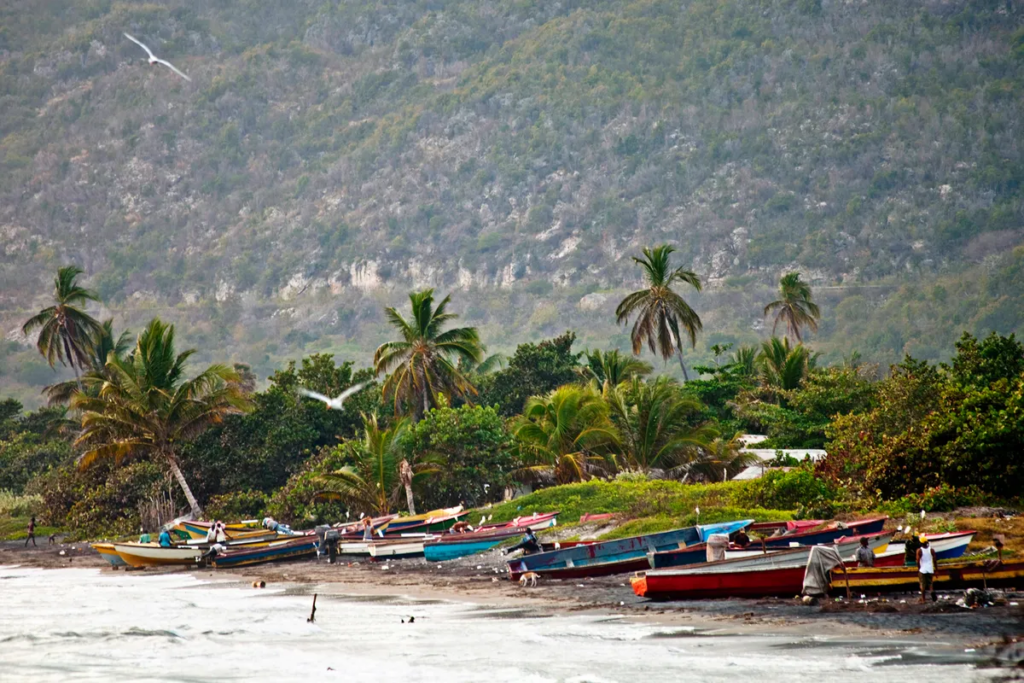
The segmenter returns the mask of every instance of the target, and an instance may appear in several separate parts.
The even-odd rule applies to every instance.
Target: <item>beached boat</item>
[[[212,564],[218,568],[226,568],[259,564],[276,561],[295,559],[314,556],[317,551],[317,540],[315,536],[301,536],[248,547],[244,546],[232,548],[212,559]]]
[[[703,543],[682,549],[660,552],[648,553],[648,560],[651,569],[661,569],[707,564],[707,546]],[[725,551],[725,559],[739,559],[781,552],[796,548],[802,548],[809,552],[810,545],[797,544],[789,548],[763,547],[758,543],[753,543],[746,548],[731,547]],[[874,534],[865,534],[869,539],[869,546],[878,554],[886,551],[894,532],[879,532]],[[827,545],[839,544],[844,548],[850,545],[852,539],[853,544],[849,551],[841,550],[841,554],[844,558],[855,552],[859,537],[843,537]]]
[[[96,550],[98,554],[114,568],[130,566],[117,554],[112,543],[91,543],[91,547]]]
[[[589,545],[527,555],[508,562],[509,577],[516,581],[523,573],[533,572],[549,578],[562,579],[609,575],[641,570],[649,567],[647,552],[683,548],[689,545],[703,542],[710,534],[730,534],[750,524],[752,519],[734,522],[696,526],[653,534],[600,542]]]
[[[176,523],[169,531],[178,535],[183,540],[205,542],[212,522],[183,520]],[[225,528],[225,535],[229,541],[260,539],[264,540],[276,537],[276,532],[257,527],[245,526],[238,524],[228,524]]]
[[[546,513],[534,513],[531,515],[517,517],[507,523],[499,524],[482,525],[477,527],[476,531],[481,532],[489,532],[504,531],[514,529],[524,530],[527,528],[537,531],[556,526],[558,511]]]
[[[117,554],[124,562],[133,567],[173,565],[192,565],[197,564],[203,551],[199,548],[187,546],[177,546],[168,548],[162,547],[155,543],[142,544],[136,543],[126,543],[122,544],[114,543],[114,549]]]
[[[973,587],[1018,587],[1024,585],[1024,561],[1018,560],[999,563],[995,561],[949,563],[936,565],[933,585],[936,590],[958,590]],[[917,567],[868,567],[848,569],[847,578],[833,576],[832,590],[845,589],[845,580],[848,579],[852,590],[867,594],[897,591],[919,591],[919,577]]]
[[[648,571],[631,578],[631,585],[638,596],[658,600],[742,597],[790,596],[801,593],[807,562],[814,546],[801,546],[760,554],[679,568]],[[824,547],[834,547],[841,557],[849,561],[860,544],[860,537],[852,537]],[[871,550],[884,547],[892,537],[892,532],[868,535]]]
[[[468,512],[462,511],[453,512],[435,511],[442,514],[418,515],[414,517],[399,517],[389,522],[383,529],[383,535],[388,536],[404,535],[411,533],[436,533],[443,532],[449,529],[457,522],[463,520],[468,516]]]
[[[962,557],[965,553],[976,532],[972,530],[968,531],[925,535],[936,555],[936,559],[941,561],[952,560]],[[891,544],[885,553],[878,555],[875,559],[875,567],[892,566],[903,566],[905,559],[905,544],[901,542]]]
[[[424,545],[426,538],[402,538],[400,539],[388,539],[375,541],[368,546],[369,556],[374,560],[419,558],[424,556]]]
[[[881,532],[888,517],[883,517],[868,518],[845,523],[836,522],[820,529],[805,530],[798,527],[794,533],[785,533],[784,535],[764,537],[753,542],[760,545],[761,543],[770,548],[781,548],[790,547],[794,544],[805,545],[815,545],[830,543],[839,538],[845,537],[866,535]]]
[[[523,529],[514,528],[501,531],[474,532],[462,534],[443,534],[423,544],[423,553],[427,561],[434,562],[449,560],[482,552],[511,539],[518,538],[524,533]]]

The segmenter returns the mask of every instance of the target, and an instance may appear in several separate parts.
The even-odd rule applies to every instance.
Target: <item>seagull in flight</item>
[[[299,387],[298,392],[304,396],[324,402],[329,409],[343,410],[343,403],[346,399],[364,388],[368,384],[364,382],[352,386],[345,390],[335,398],[331,398],[321,394]]]
[[[150,48],[140,41],[127,33],[124,33],[125,37],[139,45],[141,47],[148,53],[149,57],[148,61],[150,65],[163,64],[187,81],[191,82],[191,79],[168,61],[155,57]]]

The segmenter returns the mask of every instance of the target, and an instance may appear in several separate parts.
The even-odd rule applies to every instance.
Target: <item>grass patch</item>
[[[793,519],[793,510],[765,508],[756,505],[757,497],[753,495],[749,482],[730,482],[704,485],[658,480],[654,481],[594,481],[548,488],[493,507],[486,512],[493,516],[493,522],[505,522],[518,516],[560,510],[559,523],[568,524],[577,523],[583,514],[615,513],[636,521],[634,529],[649,528],[657,531],[698,523],[695,508],[701,507],[700,523],[713,523],[746,518],[764,521]]]
[[[27,528],[30,518],[29,516],[18,517],[6,516],[0,516],[0,541],[5,541],[22,540],[27,538]],[[59,530],[54,527],[41,526],[37,524],[35,533],[37,540],[42,539],[42,543],[45,543],[48,536]]]

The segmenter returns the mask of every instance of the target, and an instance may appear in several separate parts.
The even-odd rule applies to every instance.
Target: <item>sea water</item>
[[[312,599],[281,586],[255,590],[233,581],[207,582],[186,572],[157,574],[88,569],[41,569],[0,566],[0,682],[21,681],[403,681],[522,683],[555,681],[645,683],[662,681],[729,682],[755,680],[759,683],[818,680],[836,675],[848,680],[956,682],[987,679],[990,675],[968,663],[944,660],[912,642],[870,642],[764,634],[759,636],[666,627],[590,612],[571,615],[402,598],[318,597],[315,623],[307,623]]]

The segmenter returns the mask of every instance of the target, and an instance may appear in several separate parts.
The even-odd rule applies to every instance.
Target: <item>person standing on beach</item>
[[[35,532],[36,520],[33,514],[27,527],[27,532],[28,534],[25,543],[26,548],[30,539],[32,541],[33,547],[37,547],[35,536]]]
[[[934,587],[934,576],[936,561],[934,549],[930,547],[930,543],[926,537],[921,536],[921,547],[918,548],[916,556],[917,562],[919,569],[919,579],[921,594],[921,603],[926,603],[926,593],[930,590],[933,603],[938,600]]]
[[[363,535],[362,537],[363,541],[368,541],[373,540],[373,530],[372,519],[369,517],[363,517]]]
[[[145,527],[140,527],[140,535],[138,543],[143,544],[147,544],[151,542],[150,534],[146,531]]]
[[[870,548],[868,539],[865,537],[860,538],[860,546],[856,552],[855,558],[857,561],[859,567],[873,567],[875,558],[874,553]]]

